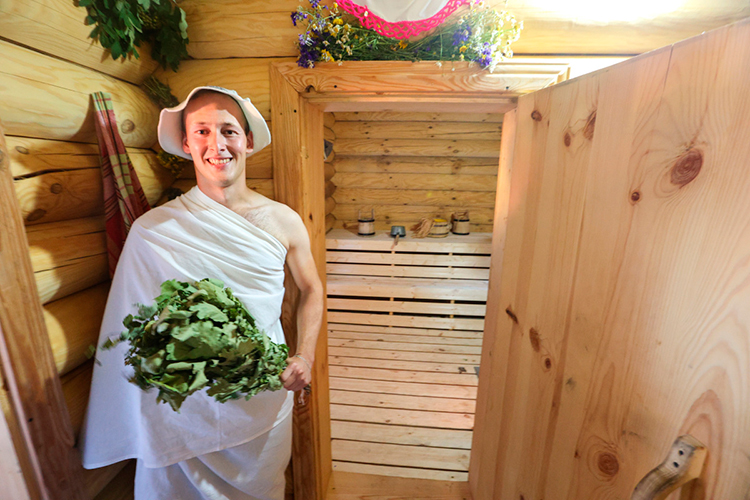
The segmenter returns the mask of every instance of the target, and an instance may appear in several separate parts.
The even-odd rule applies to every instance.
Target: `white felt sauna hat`
[[[238,103],[248,123],[250,130],[253,134],[253,151],[247,155],[249,156],[258,152],[271,143],[271,135],[265,120],[261,114],[248,98],[243,99],[235,91],[216,86],[201,86],[193,89],[184,101],[172,108],[166,108],[161,111],[158,127],[158,140],[163,150],[171,154],[192,160],[191,156],[182,149],[183,127],[183,110],[195,93],[201,90],[209,90],[230,96]]]

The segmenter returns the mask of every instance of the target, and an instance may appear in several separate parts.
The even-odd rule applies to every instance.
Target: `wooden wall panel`
[[[94,26],[86,26],[84,22],[87,15],[86,8],[76,6],[76,2],[55,0],[0,0],[0,32],[3,38],[36,50],[101,72],[138,85],[155,70],[159,64],[151,58],[151,47],[147,45],[138,48],[139,58],[131,57],[125,60],[113,60],[109,52],[87,36]]]
[[[98,145],[16,137],[7,137],[14,178],[14,184],[25,223],[29,225],[87,217],[104,213],[100,162]],[[175,177],[159,163],[153,150],[128,148],[128,153],[148,200],[152,205],[158,201],[164,190],[172,184]]]
[[[440,217],[450,219],[452,213],[469,210],[473,231],[492,231],[502,120],[502,115],[485,114],[353,112],[349,113],[334,113],[336,120],[333,131],[336,135],[333,183],[338,187],[333,197],[336,203],[333,214],[336,218],[334,227],[356,229],[359,209],[366,213],[375,209],[377,230],[387,230],[392,225],[414,226],[422,217]]]
[[[270,79],[274,86],[273,101],[273,135],[282,139],[279,147],[274,148],[274,173],[275,199],[288,205],[300,214],[310,236],[312,254],[325,291],[326,276],[325,257],[325,235],[326,231],[324,185],[325,174],[323,148],[324,113],[301,98],[277,67],[271,67]],[[313,368],[312,391],[306,404],[295,404],[294,418],[293,464],[295,497],[316,500],[324,500],[331,472],[331,439],[328,379],[327,326],[325,303]],[[297,340],[295,315],[299,299],[299,292],[289,272],[285,281],[286,292],[281,317],[288,344],[294,346]]]
[[[492,232],[502,116],[443,113],[410,113],[361,112],[357,113],[336,113],[334,150],[337,155],[333,162],[335,173],[331,180],[336,186],[334,216],[334,227],[356,229],[359,210],[367,213],[374,208],[377,230],[387,230],[392,225],[414,226],[422,217],[440,217],[450,219],[452,213],[469,210],[473,231]]]
[[[3,110],[3,118],[7,135],[90,143],[97,143],[93,116],[94,110],[90,94],[99,91],[110,92],[122,139],[126,146],[148,148],[156,142],[156,129],[159,111],[142,90],[136,86],[83,67],[36,52],[5,41],[0,41],[0,51],[2,58],[0,69],[0,106]]]
[[[216,59],[252,57],[298,56],[295,42],[300,29],[291,23],[290,14],[301,3],[296,0],[277,0],[270,2],[259,0],[186,0],[179,5],[186,11],[189,27],[190,43],[188,47],[189,54],[196,59]],[[216,36],[219,33],[232,33],[232,40],[229,44],[224,36]],[[232,12],[232,16],[227,16],[227,12]]]
[[[4,378],[10,394],[12,410],[22,429],[30,462],[35,464],[37,483],[53,498],[82,499],[84,495],[79,470],[79,460],[73,447],[74,439],[46,330],[41,305],[37,298],[37,293],[20,211],[13,187],[9,157],[2,128],[0,123],[0,212],[3,216],[0,220],[0,314],[0,358]]]
[[[484,378],[496,383],[480,385],[480,399],[496,410],[485,417],[500,421],[496,461],[475,483],[474,499],[517,498],[629,498],[637,482],[663,459],[677,435],[690,433],[707,445],[710,455],[700,481],[684,494],[691,498],[744,498],[750,479],[750,465],[743,451],[749,449],[750,391],[746,382],[750,363],[750,271],[747,264],[750,245],[750,175],[746,167],[750,152],[750,131],[745,123],[750,104],[750,90],[743,84],[750,69],[750,21],[745,21],[520,99],[508,229],[497,307],[508,309],[495,320],[493,362]]]

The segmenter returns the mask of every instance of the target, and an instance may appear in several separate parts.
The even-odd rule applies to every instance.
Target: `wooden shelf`
[[[414,232],[407,230],[407,236],[399,239],[394,247],[394,238],[389,235],[389,231],[378,231],[372,236],[359,236],[356,232],[345,229],[333,229],[326,234],[326,249],[331,250],[353,250],[392,251],[436,253],[481,254],[491,255],[492,233],[474,233],[467,235],[456,235],[452,233],[445,237],[439,238],[417,238],[413,237]]]

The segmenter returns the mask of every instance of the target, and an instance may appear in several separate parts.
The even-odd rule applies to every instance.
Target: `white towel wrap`
[[[98,345],[123,331],[122,319],[134,310],[133,303],[150,304],[160,293],[160,284],[166,280],[195,281],[205,278],[221,279],[245,305],[263,330],[277,343],[285,342],[280,320],[281,307],[284,295],[284,266],[287,249],[273,236],[207,196],[196,186],[184,195],[148,212],[137,220],[130,231],[115,274],[106,307]],[[222,404],[207,396],[205,390],[190,396],[184,402],[179,413],[174,412],[168,404],[156,403],[157,390],[145,392],[127,380],[133,371],[122,362],[128,346],[124,343],[111,350],[98,350],[90,397],[80,443],[85,468],[97,468],[129,458],[139,458],[146,467],[164,467],[190,458],[242,444],[267,431],[283,420],[292,410],[294,394],[285,390],[261,393],[248,400],[235,400]]]

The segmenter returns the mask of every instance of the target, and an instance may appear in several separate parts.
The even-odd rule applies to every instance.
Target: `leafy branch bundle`
[[[102,47],[110,50],[113,59],[124,58],[131,54],[139,58],[137,48],[145,41],[152,44],[152,58],[160,63],[163,68],[169,67],[176,71],[181,60],[188,57],[187,48],[188,42],[186,14],[173,0],[78,0],[78,6],[87,8],[88,14],[85,21],[87,25],[96,25],[88,37],[98,40]]]
[[[156,400],[168,403],[176,412],[189,395],[206,387],[208,395],[222,403],[243,396],[247,399],[264,390],[278,391],[282,386],[279,376],[286,366],[288,346],[273,343],[266,334],[258,329],[254,319],[243,305],[220,280],[205,279],[191,284],[170,279],[161,284],[161,294],[152,306],[140,305],[136,315],[128,315],[122,322],[127,329],[116,339],[108,339],[101,347],[107,350],[124,341],[131,344],[124,361],[135,369],[131,382],[146,390],[154,386],[160,390]]]

